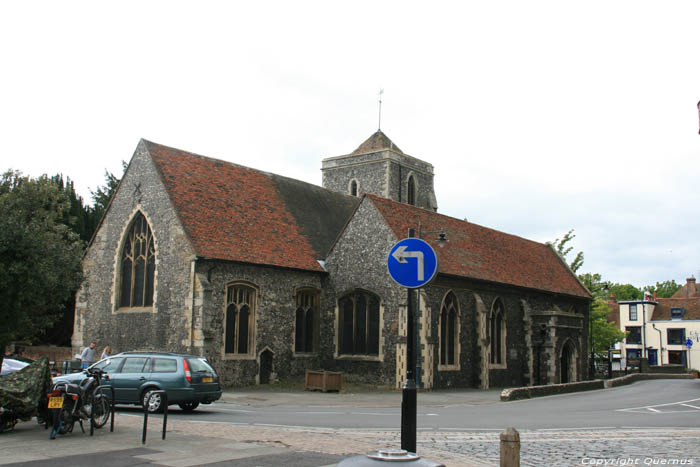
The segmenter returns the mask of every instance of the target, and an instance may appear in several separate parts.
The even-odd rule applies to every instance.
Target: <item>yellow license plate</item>
[[[49,399],[48,408],[51,409],[58,409],[62,408],[63,404],[63,397],[50,397]]]
[[[213,378],[211,377],[203,377],[202,380],[203,383],[211,383],[213,382]]]

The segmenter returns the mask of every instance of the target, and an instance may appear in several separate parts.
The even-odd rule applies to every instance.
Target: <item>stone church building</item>
[[[387,252],[410,231],[444,232],[448,243],[438,249],[434,233],[423,235],[438,253],[439,269],[435,281],[420,290],[417,331],[420,384],[425,388],[472,387],[507,387],[575,381],[587,378],[588,310],[591,296],[550,246],[438,214],[431,164],[403,153],[379,130],[350,154],[322,160],[323,187],[141,140],[84,257],[84,282],[77,295],[73,342],[77,350],[92,340],[120,351],[151,349],[204,355],[215,365],[225,386],[260,384],[279,378],[302,378],[306,369],[341,370],[347,380],[400,387],[405,373],[407,291],[392,281],[387,271]]]

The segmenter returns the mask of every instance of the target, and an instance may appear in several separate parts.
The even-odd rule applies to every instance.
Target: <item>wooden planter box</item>
[[[320,390],[324,392],[331,391],[340,391],[342,388],[342,381],[343,377],[342,372],[333,372],[322,370],[306,370],[305,381],[305,390]]]

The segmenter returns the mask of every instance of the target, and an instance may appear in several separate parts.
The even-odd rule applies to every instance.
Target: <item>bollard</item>
[[[520,440],[519,433],[514,427],[510,427],[500,434],[500,467],[520,467]]]

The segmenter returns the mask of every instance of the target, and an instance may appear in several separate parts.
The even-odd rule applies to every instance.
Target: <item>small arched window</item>
[[[410,175],[408,179],[407,188],[407,200],[408,204],[416,206],[416,188],[415,181],[413,175]]]
[[[130,308],[149,307],[153,306],[155,272],[156,260],[155,242],[148,222],[142,213],[138,212],[135,216],[125,239],[121,255],[120,278],[119,308]]]
[[[295,352],[300,353],[310,353],[316,351],[318,343],[319,299],[319,293],[314,290],[302,290],[297,293],[296,300],[297,304],[295,324]]]
[[[350,188],[350,194],[353,196],[358,196],[358,186],[357,181],[353,180],[352,180]]]
[[[491,344],[490,363],[496,365],[501,365],[505,364],[505,315],[503,305],[500,299],[494,303],[491,316],[490,329],[490,340]]]
[[[225,315],[224,336],[224,350],[225,354],[235,354],[242,355],[251,354],[253,350],[252,339],[254,335],[256,296],[256,289],[244,284],[235,284],[229,286],[227,290],[227,298]]]
[[[338,302],[340,315],[339,324],[339,348],[340,354],[355,355],[379,355],[379,324],[380,320],[379,299],[375,294],[358,290],[342,297]]]
[[[453,292],[449,292],[444,298],[440,316],[440,365],[457,365],[457,345],[459,338],[459,334],[458,315],[459,311],[457,298]]]

